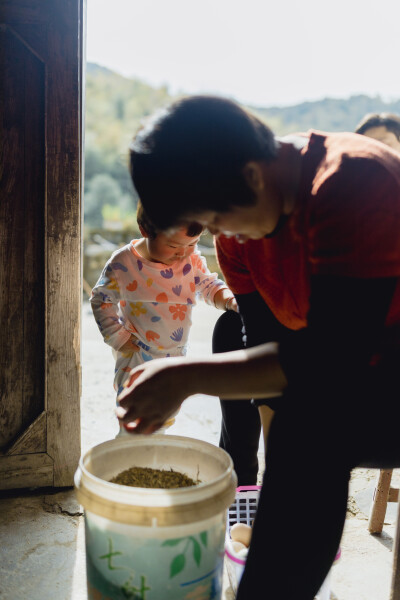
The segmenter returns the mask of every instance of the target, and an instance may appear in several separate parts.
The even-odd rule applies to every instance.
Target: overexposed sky
[[[261,106],[286,105],[329,97],[345,98],[357,94],[378,95],[387,100],[400,99],[400,0],[87,0],[87,60],[103,65],[128,77],[137,77],[153,85],[167,84],[171,92],[212,93],[232,97],[243,103]]]

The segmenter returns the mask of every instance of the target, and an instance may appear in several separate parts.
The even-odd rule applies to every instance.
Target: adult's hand
[[[117,410],[117,416],[128,431],[139,433],[151,433],[162,426],[164,422],[173,416],[185,398],[195,393],[200,393],[232,399],[276,397],[281,395],[287,384],[285,375],[280,367],[276,344],[271,343],[244,350],[217,354],[201,359],[178,357],[152,360],[132,370],[126,388],[118,398],[120,406]]]
[[[179,357],[175,358],[156,359],[139,366],[132,370],[125,389],[118,397],[119,406],[116,412],[120,422],[128,432],[150,434],[158,429],[177,412],[182,402],[190,393],[189,388],[184,382],[188,379],[184,376],[186,370],[184,366],[186,359]]]

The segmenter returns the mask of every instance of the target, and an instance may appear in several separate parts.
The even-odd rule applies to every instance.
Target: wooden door
[[[0,0],[0,330],[0,489],[51,486],[71,486],[80,453],[80,388],[81,232],[81,171],[82,121],[81,117],[83,0]]]

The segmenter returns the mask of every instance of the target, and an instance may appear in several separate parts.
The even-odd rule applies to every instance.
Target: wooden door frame
[[[20,4],[13,0],[0,0],[0,24],[19,39],[46,64],[45,105],[45,145],[46,161],[45,184],[45,354],[44,361],[45,375],[44,410],[0,457],[0,489],[52,486],[56,487],[71,486],[80,455],[81,341],[82,269],[82,219],[81,200],[82,196],[83,98],[85,0],[32,0]]]

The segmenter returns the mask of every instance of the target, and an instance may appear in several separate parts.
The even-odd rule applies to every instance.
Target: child
[[[222,310],[237,310],[236,298],[222,280],[208,270],[205,258],[198,251],[197,244],[203,229],[197,222],[177,230],[170,235],[156,231],[145,215],[139,202],[137,217],[142,238],[131,242],[113,253],[94,288],[90,300],[95,318],[105,342],[111,346],[116,360],[114,387],[119,394],[132,368],[154,358],[185,355],[190,328],[192,308],[198,296]]]

